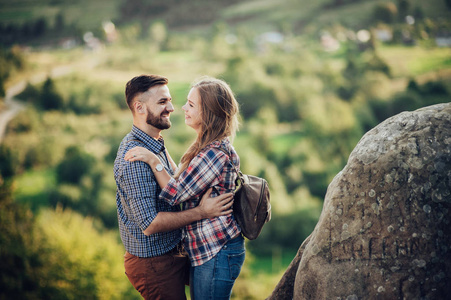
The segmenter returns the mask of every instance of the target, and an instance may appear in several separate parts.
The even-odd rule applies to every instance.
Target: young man
[[[157,75],[142,75],[133,78],[127,83],[125,92],[127,103],[133,115],[133,126],[131,132],[126,135],[120,145],[114,166],[114,172],[117,188],[116,200],[119,228],[122,241],[126,250],[124,262],[126,274],[132,284],[141,294],[146,299],[186,299],[184,290],[189,272],[189,263],[186,255],[181,251],[180,242],[182,238],[181,228],[193,222],[206,218],[210,218],[230,213],[233,195],[229,193],[215,198],[208,198],[210,192],[206,193],[198,207],[189,210],[181,211],[178,206],[174,207],[158,199],[161,190],[150,167],[145,163],[140,161],[130,162],[124,160],[125,153],[130,149],[136,146],[144,147],[156,154],[161,162],[156,169],[156,173],[166,169],[171,175],[175,170],[175,165],[164,145],[161,131],[171,127],[170,115],[174,110],[170,93],[167,84],[167,78]]]

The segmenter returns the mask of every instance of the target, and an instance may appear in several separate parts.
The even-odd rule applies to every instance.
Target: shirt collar
[[[139,140],[143,143],[152,151],[157,154],[164,150],[165,150],[164,141],[163,137],[161,135],[158,140],[150,136],[140,129],[134,125],[133,126],[131,132],[132,135],[134,139],[138,139]]]
[[[225,138],[221,140],[217,140],[212,142],[204,148],[223,148],[228,149],[230,142],[229,138],[225,137],[227,138]]]

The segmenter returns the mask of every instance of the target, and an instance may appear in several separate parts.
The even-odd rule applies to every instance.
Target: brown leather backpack
[[[230,154],[221,148],[217,148],[227,154],[237,174],[236,185],[233,208],[234,215],[241,229],[243,235],[250,240],[256,239],[260,234],[264,224],[270,221],[271,217],[271,210],[269,186],[266,180],[256,176],[243,174],[235,165],[230,158]]]

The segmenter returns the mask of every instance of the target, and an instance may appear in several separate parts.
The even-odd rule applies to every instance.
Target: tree
[[[9,77],[13,70],[19,70],[23,69],[24,65],[24,60],[19,47],[13,47],[7,50],[0,49],[0,97],[5,96],[5,92],[4,85]]]
[[[377,21],[381,21],[388,24],[392,24],[395,20],[398,13],[396,5],[393,3],[389,2],[387,3],[379,3],[374,7],[373,14],[373,18]]]
[[[451,10],[451,0],[444,0],[447,7],[447,8]]]
[[[43,86],[41,92],[40,96],[38,100],[39,105],[45,110],[62,109],[64,105],[64,101],[62,97],[56,90],[53,80],[49,77],[48,77]]]
[[[54,29],[56,31],[62,31],[64,29],[65,25],[65,20],[64,15],[60,12],[55,16],[55,20]]]
[[[422,7],[418,6],[417,5],[414,9],[413,14],[413,18],[414,16],[415,20],[420,21],[418,20],[423,20],[425,16],[425,14]]]
[[[167,39],[167,32],[165,24],[161,22],[155,22],[150,26],[149,31],[149,36],[152,42],[158,51],[162,50],[164,44]]]
[[[400,20],[402,20],[408,15],[410,7],[410,3],[409,0],[398,0],[397,6],[399,14],[398,12],[398,15]]]
[[[343,84],[337,88],[337,95],[342,99],[348,101],[352,100],[352,99],[360,88],[360,84],[362,80],[362,76],[363,72],[355,59],[349,56],[348,55],[346,67],[342,70],[342,76],[344,80]]]
[[[48,26],[47,21],[45,18],[40,18],[35,22],[34,27],[34,31],[33,33],[35,37],[39,37],[45,34],[47,31]]]

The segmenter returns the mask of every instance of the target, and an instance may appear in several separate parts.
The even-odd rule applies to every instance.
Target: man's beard
[[[168,129],[171,127],[171,123],[169,119],[163,118],[160,117],[162,116],[155,116],[152,112],[148,110],[148,114],[147,116],[146,123],[158,129],[163,130]]]

